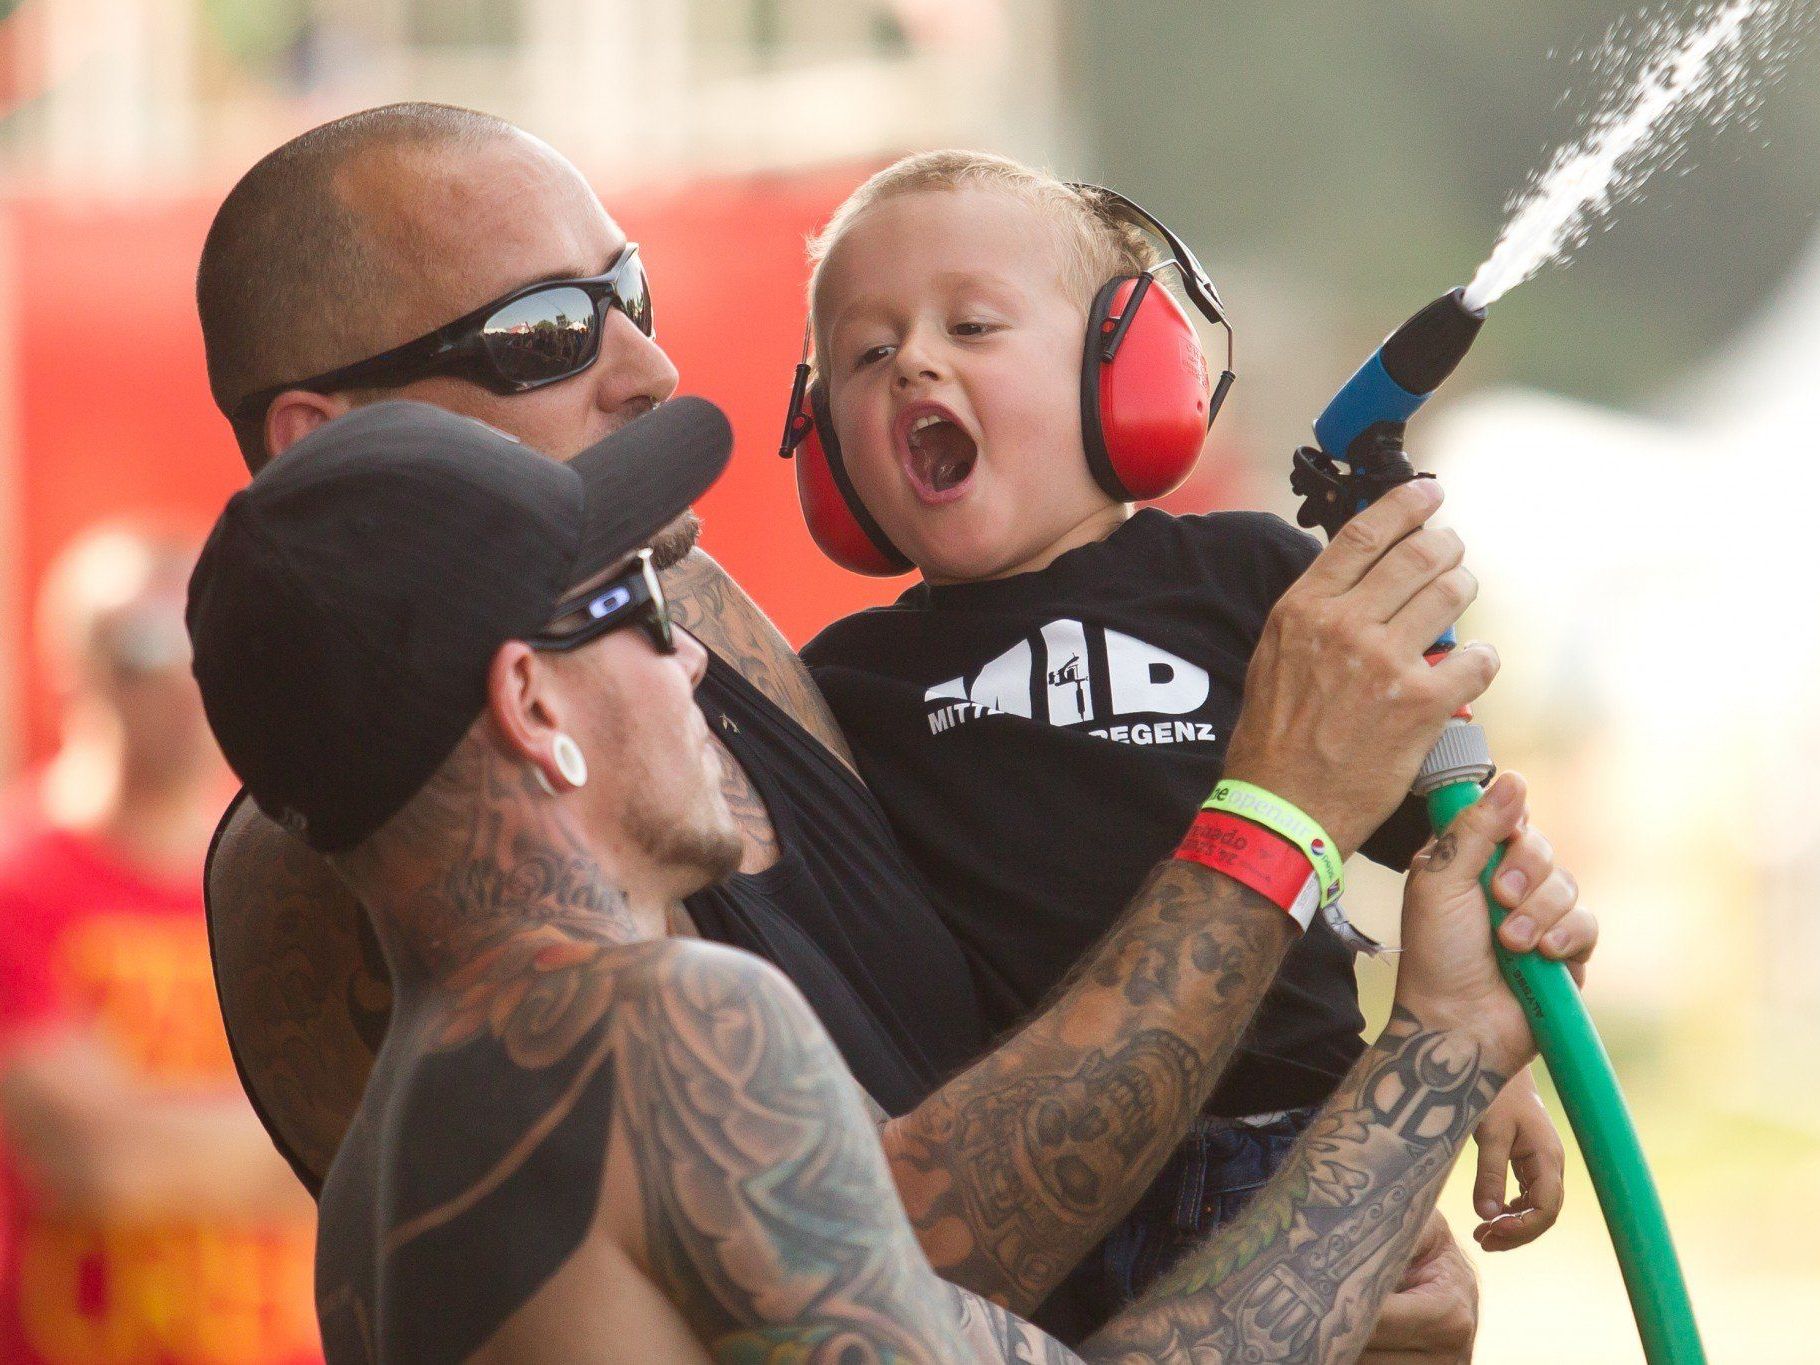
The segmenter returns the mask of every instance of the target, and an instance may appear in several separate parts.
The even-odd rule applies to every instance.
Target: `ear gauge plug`
[[[564,732],[558,732],[552,742],[552,756],[561,775],[573,788],[581,788],[586,784],[589,774],[585,757],[576,742]]]

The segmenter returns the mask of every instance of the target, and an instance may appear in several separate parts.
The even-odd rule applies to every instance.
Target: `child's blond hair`
[[[809,240],[808,251],[813,268],[809,286],[810,325],[818,352],[826,343],[816,311],[817,289],[823,267],[831,252],[867,211],[886,200],[911,193],[979,187],[1004,190],[1045,211],[1044,218],[1054,226],[1064,255],[1064,281],[1085,311],[1107,280],[1137,274],[1156,265],[1160,258],[1151,240],[1100,194],[1068,184],[1049,173],[996,154],[963,149],[946,149],[907,155],[866,180],[841,203],[823,229]]]

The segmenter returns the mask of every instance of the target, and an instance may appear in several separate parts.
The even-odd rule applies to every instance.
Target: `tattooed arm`
[[[1028,1312],[1145,1188],[1201,1105],[1277,967],[1291,934],[1283,913],[1249,891],[1192,864],[1170,863],[1157,871],[1129,915],[1052,1007],[1006,1045],[881,1132],[898,1186],[925,1251],[944,1278],[1020,1312]],[[1444,949],[1425,952],[1419,948],[1436,915],[1415,913],[1405,931],[1402,973],[1408,995],[1414,1015],[1432,1024],[1459,1000],[1489,999],[1505,1007],[1504,1034],[1527,1039],[1527,1027],[1495,974],[1490,985],[1472,971],[1489,932],[1477,885],[1455,871],[1444,884],[1455,923]],[[1518,899],[1499,892],[1510,910],[1566,937],[1549,955],[1570,958],[1589,949],[1594,932],[1567,873],[1554,868],[1547,842],[1530,829],[1511,835],[1523,806],[1521,782],[1511,777],[1487,798],[1486,811],[1509,816],[1507,860],[1524,873],[1530,890]],[[1427,865],[1430,878],[1468,859],[1451,835],[1438,842]],[[1398,1272],[1409,1248],[1391,1249]],[[1491,1069],[1512,1075],[1520,1063]]]
[[[385,1029],[391,998],[390,985],[371,934],[362,932],[364,911],[327,862],[262,815],[250,799],[238,802],[210,860],[208,889],[211,947],[223,1015],[246,1086],[313,1193],[318,1189],[358,1103]]]
[[[1465,1138],[1507,1079],[1534,1056],[1535,1046],[1522,1010],[1498,975],[1477,876],[1498,842],[1513,838],[1523,814],[1524,784],[1508,773],[1418,860],[1405,892],[1402,956],[1392,1019],[1268,1186],[1235,1222],[1190,1256],[1082,1350],[1089,1360],[1136,1362],[1227,1357],[1242,1346],[1248,1361],[1350,1360],[1365,1348],[1384,1300],[1399,1278]],[[1597,933],[1568,876],[1551,868],[1519,906],[1524,913],[1557,927],[1575,961],[1589,954]]]
[[[1508,1077],[1490,1061],[1491,1048],[1463,1029],[1431,1027],[1401,1007],[1282,1167],[1236,1223],[1218,1233],[1082,1349],[1088,1361],[1143,1362],[1216,1358],[1264,1361],[1352,1360],[1366,1345],[1385,1297],[1394,1288],[1465,1138]]]
[[[616,1024],[625,1109],[614,1140],[631,1151],[641,1212],[631,1252],[721,1361],[825,1360],[1070,1362],[1078,1357],[999,1307],[934,1279],[896,1202],[856,1088],[801,999],[768,967],[722,949],[677,944],[626,1003]],[[1343,1360],[1357,1355],[1426,1222],[1436,1192],[1472,1125],[1507,1076],[1534,1052],[1526,1022],[1497,975],[1473,878],[1496,841],[1512,833],[1522,803],[1488,797],[1413,880],[1405,926],[1406,960],[1394,1017],[1271,1185],[1247,1211],[1085,1348],[1085,1361]],[[1564,909],[1556,917],[1582,952],[1591,944],[1590,921]],[[1555,907],[1546,897],[1526,908],[1545,917]]]
[[[1201,1109],[1294,938],[1294,925],[1281,910],[1244,886],[1196,864],[1171,860],[1157,868],[1121,922],[1046,1010],[1001,1047],[880,1132],[899,1191],[929,1259],[944,1278],[1022,1313],[1030,1313],[1145,1190]]]
[[[698,549],[663,572],[663,585],[677,623],[687,629],[851,767],[853,760],[848,745],[810,674],[787,641],[753,601],[713,559]]]

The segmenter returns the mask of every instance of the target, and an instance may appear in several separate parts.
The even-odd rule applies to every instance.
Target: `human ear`
[[[274,399],[267,409],[264,425],[266,449],[274,459],[309,433],[351,410],[353,405],[345,396],[319,394],[302,390],[287,390]]]
[[[553,793],[573,784],[567,782],[554,753],[556,736],[561,733],[551,693],[553,670],[523,641],[508,641],[497,650],[489,667],[487,685],[487,716],[504,752],[511,758],[530,766],[544,789]]]
[[[498,649],[488,671],[488,716],[507,754],[528,764],[538,785],[551,796],[586,785],[589,773],[585,753],[562,725],[563,703],[556,670],[546,659],[521,641],[509,641]]]

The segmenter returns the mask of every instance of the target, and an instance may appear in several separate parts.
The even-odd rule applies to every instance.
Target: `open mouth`
[[[939,411],[925,410],[911,417],[904,429],[905,467],[915,490],[926,501],[945,501],[959,494],[975,469],[978,453],[976,443],[970,434],[951,417]]]

